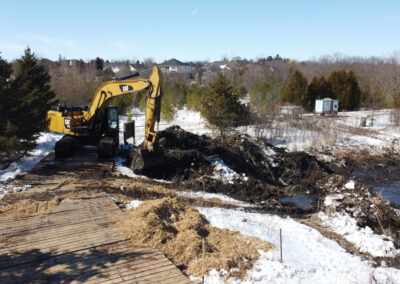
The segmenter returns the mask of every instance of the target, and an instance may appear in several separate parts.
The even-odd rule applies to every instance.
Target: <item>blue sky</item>
[[[0,0],[0,51],[2,57],[10,60],[21,56],[25,47],[29,45],[37,55],[55,60],[61,55],[68,59],[91,59],[97,56],[111,60],[119,59],[140,60],[150,57],[159,62],[172,57],[185,61],[208,60],[218,60],[225,56],[253,58],[279,54],[293,59],[304,60],[337,53],[359,56],[385,56],[400,50],[400,1],[356,0],[323,0],[315,1],[307,0],[223,1],[168,0],[160,1],[124,1],[54,0],[50,1]]]

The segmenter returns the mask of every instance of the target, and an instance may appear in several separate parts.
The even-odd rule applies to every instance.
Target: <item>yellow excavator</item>
[[[54,132],[67,134],[63,138],[58,141],[55,146],[55,151],[56,157],[67,157],[72,156],[77,149],[84,145],[92,145],[97,146],[98,155],[103,158],[110,158],[115,152],[119,143],[119,124],[118,111],[115,106],[110,106],[110,101],[114,98],[123,95],[128,95],[147,90],[146,105],[145,134],[145,144],[147,149],[151,151],[156,138],[156,133],[154,129],[155,123],[160,121],[161,100],[162,94],[161,88],[162,84],[162,75],[161,71],[157,66],[156,67],[124,76],[115,78],[111,81],[104,82],[95,93],[89,107],[54,107],[47,112],[48,129]],[[151,73],[148,79],[140,78],[132,79],[150,71]]]

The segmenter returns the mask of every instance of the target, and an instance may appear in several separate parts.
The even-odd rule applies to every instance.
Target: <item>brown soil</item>
[[[118,228],[122,236],[130,239],[136,243],[148,244],[156,247],[168,257],[188,275],[202,276],[202,266],[204,262],[205,272],[214,269],[224,269],[229,272],[227,276],[244,276],[245,273],[259,257],[258,249],[266,251],[272,248],[271,244],[253,237],[244,236],[239,233],[220,229],[210,226],[205,218],[195,209],[175,198],[165,198],[159,200],[147,201],[135,209],[126,212],[124,217],[118,223]],[[202,242],[203,238],[205,242],[205,257],[202,259]]]

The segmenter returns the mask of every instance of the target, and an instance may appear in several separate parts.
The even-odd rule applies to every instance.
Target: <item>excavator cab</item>
[[[119,127],[119,120],[118,111],[116,106],[109,106],[108,109],[108,115],[107,113],[108,118],[107,122],[108,130],[109,132],[113,132],[118,131]]]
[[[119,121],[118,110],[116,106],[109,106],[105,108],[103,113],[102,126],[102,136],[98,142],[98,153],[100,157],[107,158],[112,156],[115,152],[119,144]]]

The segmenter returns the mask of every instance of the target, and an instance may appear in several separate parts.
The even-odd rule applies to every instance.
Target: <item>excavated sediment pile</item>
[[[186,131],[177,126],[172,126],[158,134],[158,139],[154,146],[154,152],[148,152],[144,145],[140,145],[138,149],[131,153],[131,167],[135,173],[153,178],[169,180],[183,188],[191,190],[223,193],[244,201],[266,205],[270,204],[278,208],[282,207],[278,199],[284,197],[300,194],[305,194],[314,205],[315,199],[324,194],[315,185],[319,179],[331,171],[326,165],[304,152],[287,153],[284,149],[278,148],[264,141],[253,139],[246,135],[239,134],[228,137],[224,140],[218,138],[214,139],[204,135],[200,136]],[[311,203],[309,208],[301,209],[296,206],[293,208],[305,211],[311,211]]]

